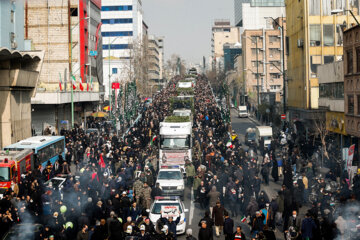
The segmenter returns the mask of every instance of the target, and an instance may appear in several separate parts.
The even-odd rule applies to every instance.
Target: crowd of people
[[[211,240],[215,236],[219,237],[224,236],[226,240],[241,239],[275,239],[275,231],[281,231],[285,239],[334,239],[338,236],[342,239],[357,239],[360,208],[356,208],[360,195],[360,174],[354,177],[352,191],[344,173],[338,180],[330,171],[326,176],[317,178],[317,173],[310,161],[301,157],[301,150],[295,143],[296,135],[283,140],[283,135],[275,136],[270,147],[255,146],[245,147],[241,144],[235,133],[228,134],[229,124],[224,119],[206,78],[198,77],[195,88],[193,131],[193,152],[192,161],[186,161],[186,180],[188,188],[193,190],[196,206],[203,210],[204,216],[199,223],[199,233],[193,237],[193,226],[188,226],[186,233],[186,240]],[[151,104],[144,106],[140,121],[136,122],[123,137],[117,136],[103,119],[88,119],[87,126],[98,128],[100,132],[87,134],[80,126],[70,130],[62,130],[60,134],[66,137],[65,158],[61,157],[54,164],[50,164],[43,170],[39,166],[23,175],[19,183],[12,183],[12,187],[5,192],[0,202],[0,234],[4,234],[15,224],[20,224],[17,239],[30,230],[36,234],[36,239],[75,239],[80,240],[125,239],[131,237],[148,240],[157,239],[176,240],[176,226],[178,219],[161,219],[155,223],[151,222],[147,212],[155,196],[161,194],[161,189],[156,184],[158,150],[152,136],[159,134],[159,124],[171,112],[169,98],[176,95],[176,84],[179,78],[175,78],[159,93],[155,96]],[[281,191],[270,196],[261,187],[269,184],[271,175],[274,182],[282,182]],[[43,184],[58,174],[66,176],[67,180],[61,188]],[[337,192],[332,192],[327,189],[328,180],[340,182]],[[308,202],[314,184],[319,187],[314,201]],[[335,206],[331,201],[334,197],[340,200]],[[250,233],[245,234],[247,224],[250,228]],[[37,223],[42,226],[37,232]],[[235,226],[237,220],[243,223]]]

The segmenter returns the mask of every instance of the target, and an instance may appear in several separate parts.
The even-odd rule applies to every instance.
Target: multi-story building
[[[288,30],[287,35],[288,61],[287,86],[287,109],[291,119],[300,119],[305,122],[304,126],[311,126],[312,119],[316,118],[316,115],[319,111],[319,93],[318,66],[322,64],[331,63],[342,59],[343,51],[343,29],[355,22],[349,11],[345,11],[336,15],[332,15],[334,9],[345,9],[352,10],[353,14],[359,19],[359,1],[346,0],[342,1],[332,1],[324,0],[322,1],[287,1],[286,7],[287,23]]]
[[[133,62],[129,59],[133,59],[136,55],[141,54],[141,50],[144,46],[144,37],[147,30],[147,26],[143,21],[143,17],[142,0],[125,0],[121,1],[115,0],[102,0],[101,16],[102,20],[103,54],[104,74],[105,95],[108,99],[109,90],[108,86],[114,81],[125,82],[130,81],[129,77],[133,75]]]
[[[235,66],[235,57],[242,54],[242,48],[241,43],[236,43],[234,44],[226,44],[223,46],[224,56],[224,66],[225,72],[227,71],[234,70]]]
[[[242,35],[243,61],[243,69],[246,81],[246,92],[249,95],[251,103],[256,105],[259,97],[257,94],[259,88],[259,93],[266,92],[275,92],[277,95],[277,99],[280,99],[280,94],[283,88],[283,71],[284,73],[283,64],[283,54],[285,57],[285,64],[286,62],[286,56],[283,52],[285,42],[282,42],[282,30],[276,27],[274,22],[274,29],[247,30],[246,29]],[[284,31],[286,31],[285,19],[279,18],[274,20],[283,27]],[[285,65],[285,71],[286,69],[286,63]]]
[[[160,53],[159,50],[158,39],[153,35],[149,35],[148,40],[148,60],[149,68],[148,66],[149,80],[150,80],[154,82],[158,82],[160,78],[160,72],[159,57]]]
[[[45,57],[35,95],[32,99],[32,123],[37,134],[41,134],[44,128],[51,126],[53,130],[58,131],[63,127],[70,127],[73,121],[79,123],[97,107],[101,99],[103,78],[102,65],[102,41],[100,33],[101,19],[100,11],[101,7],[101,0],[81,0],[55,1],[33,0],[26,3],[25,8],[25,38],[31,40],[33,50],[45,50]],[[72,80],[76,89],[72,91]]]
[[[344,84],[345,106],[345,128],[347,133],[353,136],[352,143],[356,143],[356,149],[358,152],[360,141],[359,142],[360,134],[360,81],[359,77],[360,73],[360,31],[360,26],[358,25],[344,31],[344,62]]]
[[[0,1],[0,46],[3,47],[14,50],[24,50],[24,0],[20,0],[14,1],[6,0],[8,1]]]
[[[220,68],[218,67],[223,68],[223,63],[224,51],[223,46],[226,44],[234,44],[240,41],[239,29],[238,27],[234,27],[230,25],[230,20],[224,19],[222,20],[215,20],[214,24],[212,28],[212,44],[211,42],[212,52],[213,67]]]
[[[2,67],[0,71],[0,149],[4,147],[20,140],[31,137],[32,133],[31,102],[31,98],[36,92],[36,88],[41,70],[44,56],[44,51],[23,51],[30,48],[25,47],[24,34],[24,0],[11,1],[0,1],[0,64]]]
[[[336,62],[325,64],[318,66],[319,92],[319,109],[324,109],[324,114],[320,115],[319,118],[322,121],[326,121],[326,128],[329,132],[333,134],[338,141],[339,146],[349,146],[349,139],[346,132],[345,126],[344,103],[344,65],[343,61],[336,61]]]
[[[236,26],[240,27],[240,33],[242,34],[244,29],[251,29],[251,30],[264,28],[268,28],[272,26],[272,22],[265,17],[277,18],[286,16],[285,9],[285,0],[234,0],[235,18],[235,22]]]

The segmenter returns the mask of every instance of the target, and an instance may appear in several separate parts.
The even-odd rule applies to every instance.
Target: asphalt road
[[[198,203],[194,203],[192,200],[191,192],[188,187],[185,192],[185,198],[184,203],[186,208],[190,211],[186,214],[187,228],[191,228],[193,230],[193,234],[197,239],[199,229],[198,224],[204,215],[205,211],[200,209],[200,205]],[[242,143],[243,142],[246,131],[247,128],[256,126],[256,123],[252,119],[248,118],[238,118],[235,110],[231,110],[232,124],[232,129],[237,133]],[[243,216],[239,216],[231,219],[235,220],[234,221],[236,226],[240,225],[248,239],[250,235],[250,230],[247,224],[240,221]],[[187,235],[178,236],[178,239],[185,240]],[[221,235],[219,239],[225,239],[224,235]],[[214,234],[215,239],[217,239],[215,236],[215,229]]]

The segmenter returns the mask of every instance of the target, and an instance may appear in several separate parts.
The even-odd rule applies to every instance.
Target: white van
[[[244,117],[248,117],[248,115],[247,106],[239,106],[238,109],[238,117],[240,118]]]

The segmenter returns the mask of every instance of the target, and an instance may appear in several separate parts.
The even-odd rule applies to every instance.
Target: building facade
[[[242,47],[240,43],[235,43],[237,44],[226,44],[223,46],[224,56],[224,67],[225,71],[235,70],[235,60],[238,55],[242,55]]]
[[[19,0],[13,1],[7,0],[5,1],[0,1],[0,46],[6,48],[14,50],[25,50],[24,41],[24,0]]]
[[[215,20],[214,24],[212,28],[212,37],[211,42],[212,52],[213,68],[223,68],[223,64],[224,50],[223,46],[226,44],[234,44],[239,42],[240,40],[240,36],[239,29],[240,28],[231,26],[230,21],[231,20],[222,19],[224,20]]]
[[[31,41],[32,49],[45,51],[44,62],[37,86],[36,95],[31,99],[32,107],[32,124],[36,134],[41,134],[44,129],[49,126],[57,133],[62,127],[69,128],[73,124],[72,120],[79,123],[95,110],[103,95],[102,42],[100,33],[101,21],[100,11],[101,7],[101,0],[79,0],[57,1],[31,0],[25,6],[25,37]],[[71,108],[71,102],[75,103],[73,108]],[[77,87],[72,92],[73,86]]]
[[[349,26],[355,22],[348,10],[332,16],[332,10],[339,9],[350,9],[359,19],[359,1],[348,0],[340,1],[333,1],[323,0],[321,1],[309,0],[307,1],[287,1],[286,9],[288,32],[287,30],[288,60],[288,67],[287,82],[288,86],[287,103],[290,119],[301,119],[304,121],[314,119],[319,111],[319,93],[318,66],[322,64],[331,63],[342,59],[343,51],[343,29]]]
[[[285,42],[282,42],[282,36],[281,29],[276,28],[274,29],[245,30],[242,36],[243,58],[243,68],[242,70],[246,80],[246,92],[249,96],[249,100],[254,104],[257,104],[257,89],[259,88],[259,93],[272,92],[276,93],[276,99],[280,100],[280,95],[282,94],[283,84],[283,71],[284,73],[283,64],[283,55],[285,56],[285,71],[286,69],[286,54],[283,54]],[[285,32],[286,30],[285,19],[276,19],[277,22],[282,25]]]
[[[124,82],[130,81],[129,77],[133,75],[132,62],[129,60],[139,53],[133,49],[139,49],[144,43],[147,27],[143,20],[142,0],[125,0],[121,1],[115,0],[102,0],[101,16],[102,20],[103,53],[103,59],[104,71],[103,75],[105,80],[105,95],[108,99],[109,89],[108,87],[113,81]]]

